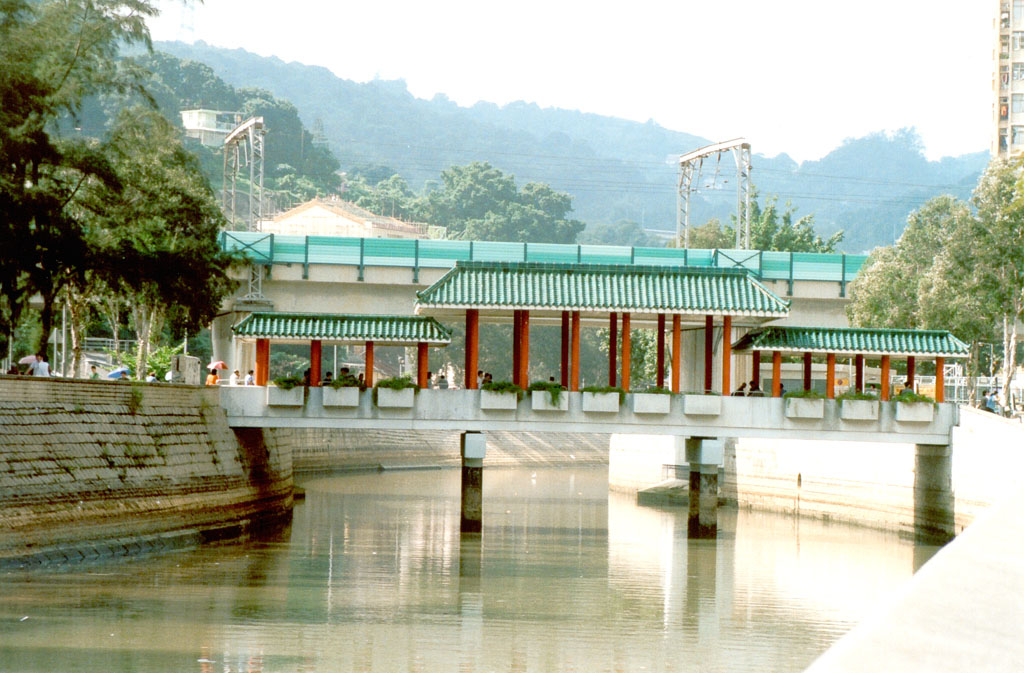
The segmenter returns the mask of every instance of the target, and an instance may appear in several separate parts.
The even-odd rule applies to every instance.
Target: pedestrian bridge
[[[400,391],[345,388],[299,387],[286,391],[270,386],[225,386],[217,389],[220,403],[232,427],[285,428],[333,428],[403,431],[504,431],[649,434],[695,437],[752,437],[950,445],[951,430],[958,422],[958,408],[952,403],[925,403],[909,404],[893,401],[812,399],[757,397],[725,397],[714,395],[608,394],[561,392],[557,404],[552,404],[548,391],[525,392],[521,400],[514,395],[477,390],[408,389]]]

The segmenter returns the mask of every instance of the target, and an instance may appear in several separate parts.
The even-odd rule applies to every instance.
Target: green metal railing
[[[302,264],[305,278],[310,264],[350,265],[358,267],[361,281],[367,266],[406,267],[413,271],[413,282],[419,282],[419,269],[452,268],[457,260],[514,262],[518,261],[680,266],[747,269],[759,279],[787,281],[790,295],[795,281],[827,281],[840,283],[840,296],[846,296],[846,285],[855,278],[866,259],[865,255],[778,252],[718,249],[689,249],[567,244],[464,241],[421,239],[395,239],[281,235],[252,232],[226,232],[221,232],[220,243],[223,249],[240,252],[257,264]]]

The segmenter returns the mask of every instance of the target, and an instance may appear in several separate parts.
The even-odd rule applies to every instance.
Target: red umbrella
[[[206,367],[209,369],[226,370],[227,368],[226,364],[222,361],[216,361],[211,363]]]

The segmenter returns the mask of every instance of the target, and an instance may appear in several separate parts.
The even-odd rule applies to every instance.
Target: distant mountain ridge
[[[710,144],[712,140],[646,123],[519,102],[500,106],[486,102],[463,108],[440,94],[429,100],[414,98],[402,80],[359,83],[337,77],[326,68],[262,57],[240,49],[224,49],[201,43],[160,42],[155,49],[208,64],[227,83],[237,87],[262,87],[294,104],[307,128],[321,122],[330,147],[344,169],[368,165],[386,165],[399,172],[417,190],[452,165],[484,160],[516,176],[518,182],[540,181],[573,195],[576,217],[590,223],[634,220],[651,229],[675,230],[677,169],[670,157]],[[935,195],[948,193],[966,199],[988,161],[987,151],[929,162],[915,133],[905,130],[890,134],[879,133],[847,141],[821,159],[798,164],[785,154],[770,158],[758,154],[754,138],[753,181],[760,195],[778,194],[781,202],[792,201],[800,215],[814,213],[818,229],[824,234],[846,229],[843,250],[857,253],[889,242],[902,231],[908,213]],[[697,225],[714,216],[727,221],[735,209],[735,167],[727,158],[714,179],[714,166],[702,178],[690,220]]]

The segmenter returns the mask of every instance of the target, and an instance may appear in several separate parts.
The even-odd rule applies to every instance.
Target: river
[[[0,672],[203,673],[417,671],[625,671],[798,672],[894,591],[935,551],[890,534],[849,526],[723,507],[717,541],[687,541],[684,510],[636,506],[634,497],[608,492],[606,468],[485,469],[483,536],[459,540],[459,470],[299,476],[308,497],[296,503],[292,526],[264,539],[53,571],[13,572],[0,576]]]

